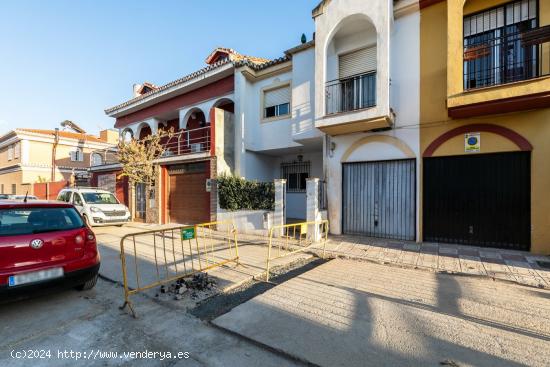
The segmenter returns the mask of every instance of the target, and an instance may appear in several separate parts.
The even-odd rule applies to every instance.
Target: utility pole
[[[54,139],[54,143],[52,149],[52,161],[51,182],[55,182],[56,158],[56,151],[59,140],[59,128],[55,128]]]

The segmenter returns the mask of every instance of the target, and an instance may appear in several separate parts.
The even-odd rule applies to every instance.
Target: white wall
[[[315,49],[313,47],[294,54],[292,58],[292,123],[291,132],[293,140],[299,142],[309,139],[322,137],[323,133],[315,127],[314,113],[315,99]]]
[[[352,117],[357,120],[365,120],[381,116],[389,116],[389,88],[390,72],[389,68],[390,52],[390,30],[392,15],[392,1],[384,0],[334,0],[326,3],[323,13],[315,18],[316,39],[315,50],[315,113],[317,126],[344,123]],[[360,19],[373,24],[376,30],[377,58],[377,103],[376,107],[349,113],[348,116],[333,115],[329,118],[322,119],[325,115],[325,83],[335,78],[334,73],[337,67],[338,41],[334,43],[334,47],[330,49],[333,38],[346,23]],[[360,40],[350,36],[341,42],[343,50],[346,47],[352,48],[358,45],[358,42],[369,43],[367,39]]]
[[[419,150],[419,80],[420,76],[419,61],[419,12],[414,13],[398,18],[393,23],[391,33],[391,49],[392,57],[390,65],[391,76],[390,100],[389,105],[396,114],[394,128],[388,131],[376,133],[360,133],[331,137],[325,149],[328,205],[328,215],[331,233],[340,234],[342,223],[342,165],[345,153],[354,143],[368,136],[387,136],[397,139],[412,151],[417,164],[417,183],[419,183],[421,158]],[[402,150],[387,142],[374,141],[358,147],[344,162],[361,162],[400,159],[410,158]],[[417,184],[417,218],[418,214],[420,185]],[[334,143],[336,148],[332,153],[329,148],[330,143]],[[419,231],[417,226],[417,241]]]

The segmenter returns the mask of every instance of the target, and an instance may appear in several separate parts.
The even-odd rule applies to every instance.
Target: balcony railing
[[[207,152],[210,152],[210,126],[209,126],[188,130],[183,130],[179,131],[169,138],[165,137],[160,141],[164,149],[162,156],[163,158],[175,156],[184,155]],[[116,148],[104,149],[96,150],[91,153],[91,166],[96,167],[119,163]]]
[[[166,138],[164,142],[162,142],[165,149],[162,157],[167,157],[191,154],[207,152],[210,151],[210,126],[209,126],[188,130],[183,130],[179,131],[169,138]]]
[[[464,90],[498,85],[537,78],[550,74],[550,25],[521,32],[507,33],[507,27],[483,33],[472,37],[467,37],[464,41]]]
[[[376,105],[376,71],[360,74],[344,79],[333,80],[327,83],[325,88],[326,98],[326,113],[327,115],[357,110],[372,107]]]

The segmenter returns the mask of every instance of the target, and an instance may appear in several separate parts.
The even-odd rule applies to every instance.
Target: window
[[[61,192],[60,192],[57,198],[58,202],[59,201],[69,202],[70,201],[71,193],[70,191],[63,191]]]
[[[16,184],[12,184],[12,194],[16,194]]]
[[[344,54],[339,55],[339,79],[345,79],[376,70],[377,56],[377,46],[365,48]]]
[[[46,232],[76,229],[84,227],[83,220],[74,208],[47,208],[36,207],[32,208],[8,209],[0,209],[0,236],[9,236],[41,233]]]
[[[113,194],[109,193],[102,193],[88,192],[82,194],[85,202],[89,204],[117,204],[119,203],[115,196]]]
[[[70,160],[73,161],[83,161],[84,159],[84,157],[83,152],[81,148],[78,148],[74,151],[70,152]]]
[[[9,145],[8,148],[8,160],[12,160],[13,159],[14,151],[14,147],[13,145]]]
[[[21,147],[20,142],[16,142],[14,146],[14,158],[16,159],[20,158]]]
[[[289,85],[281,87],[264,91],[263,101],[264,101],[264,113],[263,117],[267,119],[275,117],[289,115],[290,113],[290,108],[291,90]]]
[[[98,166],[103,164],[103,159],[101,155],[102,154],[96,153],[92,153],[91,158],[91,166]]]
[[[472,15],[464,17],[464,89],[470,89],[495,85],[534,78],[540,75],[540,52],[541,44],[532,44],[524,41],[529,31],[537,28],[538,24],[537,13],[537,0],[521,0],[513,2]]]
[[[82,200],[80,195],[76,193],[73,196],[73,204],[76,206],[83,206]]]
[[[299,162],[281,163],[281,178],[286,179],[287,181],[287,192],[306,192],[306,181],[310,176],[310,162],[308,161],[306,162]]]

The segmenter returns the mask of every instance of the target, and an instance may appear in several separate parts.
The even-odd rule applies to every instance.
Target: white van
[[[121,225],[130,221],[131,217],[129,210],[125,205],[121,204],[115,196],[111,192],[95,188],[67,188],[59,192],[57,200],[72,203],[85,218],[90,226],[113,225]]]

